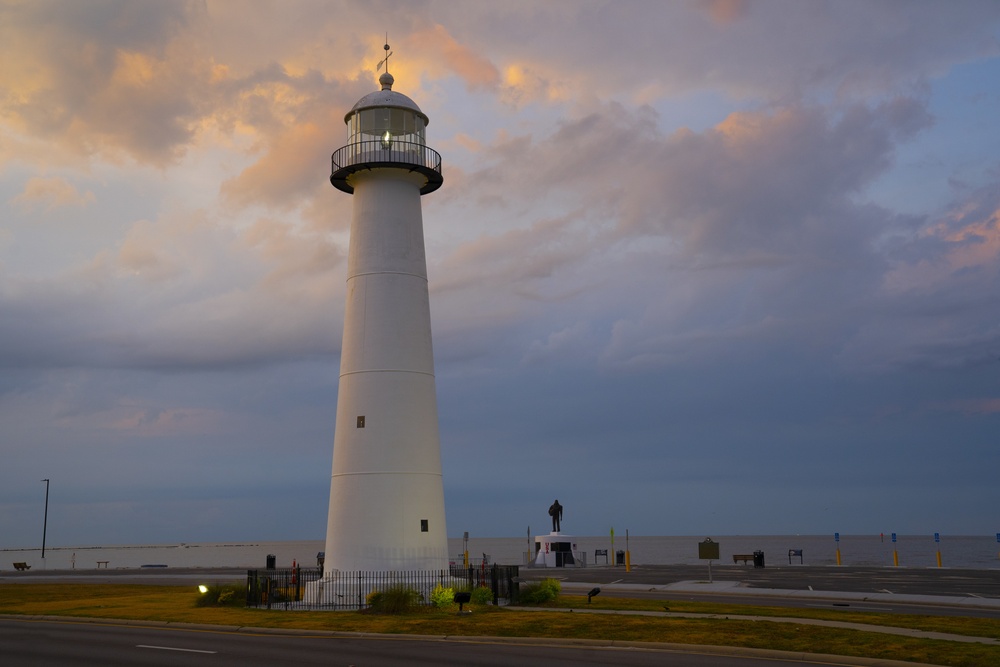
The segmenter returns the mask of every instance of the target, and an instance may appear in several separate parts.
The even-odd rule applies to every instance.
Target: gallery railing
[[[332,155],[332,172],[335,173],[343,168],[364,164],[385,164],[408,165],[441,173],[441,157],[438,152],[420,143],[394,140],[367,140],[350,143],[336,150]]]

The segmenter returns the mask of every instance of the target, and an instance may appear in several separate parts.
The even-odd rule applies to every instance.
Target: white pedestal
[[[546,535],[536,536],[534,540],[535,546],[535,555],[532,564],[537,567],[561,567],[577,565],[575,554],[576,548],[575,536],[569,535],[559,532],[552,532]]]

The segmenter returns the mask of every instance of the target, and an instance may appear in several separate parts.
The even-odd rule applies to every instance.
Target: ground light
[[[203,584],[198,586],[198,588],[199,592],[203,594],[207,593],[209,589],[206,585]]]
[[[588,592],[587,596],[589,605],[591,602],[591,598],[599,594],[600,594],[601,590],[599,587],[595,587]]]

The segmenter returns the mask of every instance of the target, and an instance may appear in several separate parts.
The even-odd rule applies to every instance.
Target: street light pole
[[[45,555],[45,550],[47,527],[47,512],[48,508],[49,486],[50,479],[40,480],[46,483],[45,506],[43,524],[43,539],[41,557],[44,561]]]

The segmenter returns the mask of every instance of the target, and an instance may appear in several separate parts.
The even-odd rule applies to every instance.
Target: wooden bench
[[[733,561],[735,565],[738,561],[742,561],[744,565],[754,560],[754,554],[733,554]]]
[[[13,565],[14,568],[19,571],[23,571],[30,570],[32,567],[25,562],[14,562]]]
[[[800,564],[804,563],[803,562],[803,549],[788,549],[788,556],[789,564],[792,564],[792,557],[798,557],[800,560]]]

